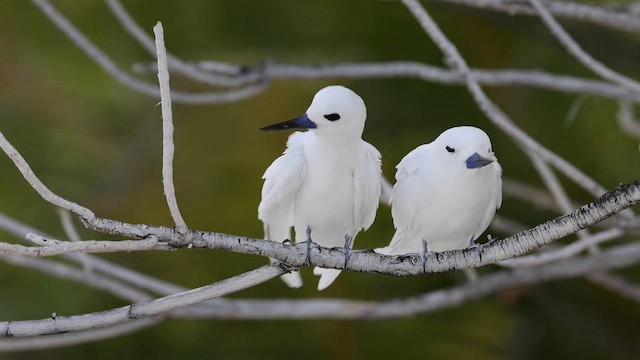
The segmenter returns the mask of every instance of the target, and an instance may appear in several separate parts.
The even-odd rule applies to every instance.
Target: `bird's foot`
[[[421,258],[422,262],[423,273],[426,273],[426,267],[428,251],[428,245],[426,240],[424,239],[423,238],[422,243],[423,249]]]
[[[345,254],[344,266],[346,269],[348,261],[350,257],[351,246],[352,238],[349,234],[345,234],[345,246],[344,244]]]
[[[311,229],[308,225],[306,231],[307,238],[306,241],[306,255],[305,264],[310,266],[311,249],[313,241],[312,242],[311,233]]]
[[[471,239],[468,247],[466,248],[469,249],[474,249],[478,255],[480,260],[480,262],[482,262],[483,250],[483,245],[481,244],[476,243],[473,239]]]

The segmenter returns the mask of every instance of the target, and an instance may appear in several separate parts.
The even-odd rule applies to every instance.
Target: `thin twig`
[[[214,86],[229,86],[236,87],[247,83],[241,79],[214,74],[199,70],[198,68],[183,61],[170,53],[166,54],[169,68],[181,74],[186,76],[190,79]],[[109,8],[116,18],[131,37],[137,41],[148,53],[156,57],[156,49],[153,38],[147,35],[143,29],[139,26],[118,0],[107,0],[106,2]],[[256,78],[254,82],[260,79]]]
[[[95,216],[93,212],[89,209],[67,200],[55,194],[50,190],[39,180],[26,161],[8,141],[0,131],[0,147],[14,163],[25,179],[38,194],[46,201],[61,208],[66,209],[88,220],[92,220]]]
[[[163,29],[162,25],[159,21],[153,28],[157,52],[158,71],[158,75],[161,97],[161,102],[163,125],[163,162],[162,173],[164,193],[172,217],[179,233],[187,232],[188,228],[182,216],[178,207],[173,179],[173,168],[174,148],[173,134],[174,130],[171,103],[171,97],[170,88]]]
[[[226,234],[191,230],[182,235],[176,233],[174,229],[157,226],[128,224],[107,219],[95,219],[84,224],[91,229],[120,236],[135,237],[153,234],[161,241],[176,242],[177,246],[190,246],[198,248],[219,249],[235,252],[270,257],[284,262],[292,267],[315,266],[362,272],[382,273],[397,276],[413,276],[428,273],[465,269],[497,262],[526,253],[603,220],[608,217],[640,202],[640,180],[633,183],[619,186],[598,199],[567,214],[520,233],[484,246],[482,255],[471,249],[431,253],[427,256],[427,267],[421,265],[419,253],[414,256],[387,256],[368,251],[351,251],[348,267],[344,265],[345,251],[341,248],[324,248],[317,245],[312,246],[310,259],[307,255],[307,245],[303,243],[295,245]]]
[[[332,299],[278,300],[221,300],[210,306],[200,306],[177,310],[177,316],[182,318],[243,319],[261,320],[268,319],[293,319],[297,320],[308,319],[355,319],[378,320],[404,318],[453,308],[504,290],[548,281],[578,277],[595,272],[622,268],[635,263],[640,259],[640,244],[636,243],[618,246],[600,253],[536,267],[502,271],[482,276],[475,282],[469,282],[446,289],[437,290],[421,295],[382,301],[367,301]]]
[[[349,63],[306,65],[280,63],[272,61],[249,68],[235,77],[240,80],[250,82],[258,78],[270,80],[287,79],[363,78],[368,79],[406,78],[446,85],[465,85],[465,79],[458,72],[420,62],[406,61]],[[612,99],[640,102],[640,95],[614,84],[607,82],[534,70],[503,69],[499,70],[471,69],[471,73],[480,84],[487,86],[510,86],[519,85],[573,94],[588,95]],[[155,63],[136,64],[134,68],[139,72],[157,72],[157,64]],[[196,68],[209,62],[198,62],[190,65]],[[237,67],[237,65],[225,64],[231,67]]]
[[[160,295],[169,295],[187,290],[185,288],[153,277],[89,254],[85,254],[90,260],[95,270],[112,277],[125,284],[130,284],[137,287],[154,293]],[[24,240],[27,234],[32,233],[48,238],[53,237],[30,226],[20,222],[4,214],[0,213],[0,230],[4,230],[20,240]],[[66,259],[78,264],[83,264],[79,254],[67,254],[62,256]]]
[[[45,238],[34,234],[29,234],[27,238],[39,244],[52,244],[35,247],[31,247],[15,244],[11,244],[0,242],[0,254],[13,254],[31,257],[47,257],[70,253],[103,253],[144,251],[153,250],[163,250],[167,251],[173,249],[168,243],[164,242],[159,243],[155,237],[151,236],[147,239],[141,240],[98,241],[92,240],[88,240],[80,242],[69,242]]]
[[[614,229],[604,230],[598,233],[586,236],[577,241],[563,247],[546,251],[538,254],[533,254],[510,259],[500,262],[501,265],[513,268],[520,267],[526,267],[535,266],[568,258],[573,257],[588,249],[592,246],[618,238],[624,235],[625,231],[619,228],[612,228]]]
[[[73,221],[71,217],[71,213],[65,209],[59,208],[58,211],[60,217],[60,221],[64,231],[70,241],[74,242],[78,242],[82,241],[82,240],[76,228],[73,224]],[[84,254],[80,257],[85,272],[92,272],[93,268],[91,261],[88,255]]]
[[[626,9],[618,4],[614,7],[610,7],[567,1],[544,1],[545,6],[555,15],[567,19],[589,22],[614,29],[636,33],[640,33],[640,17],[632,12],[630,8]],[[478,8],[484,10],[491,10],[506,13],[510,15],[536,15],[536,11],[524,0],[430,0],[434,1]]]
[[[637,93],[640,92],[640,83],[609,68],[594,58],[581,47],[564,29],[555,19],[551,13],[547,10],[540,0],[528,0],[546,26],[556,38],[574,58],[596,74],[603,78],[618,84]]]
[[[159,89],[153,84],[133,78],[120,68],[102,51],[94,44],[53,6],[46,0],[32,0],[49,20],[59,29],[79,48],[102,69],[121,84],[131,89],[152,97],[156,98],[160,97]],[[251,97],[264,90],[269,86],[265,81],[257,84],[249,86],[236,90],[221,92],[204,92],[200,93],[180,92],[174,91],[172,94],[174,101],[183,103],[194,104],[208,104],[232,102],[237,101]]]
[[[0,339],[0,352],[25,351],[30,351],[55,348],[93,342],[126,335],[155,325],[162,321],[164,317],[158,316],[134,320],[121,324],[116,325],[103,328],[87,330],[78,332],[26,338],[10,338]]]
[[[59,316],[52,318],[36,320],[0,322],[0,337],[6,336],[15,337],[33,336],[85,330],[110,326],[127,322],[139,318],[161,314],[177,308],[194,304],[252,287],[281,275],[288,271],[278,265],[267,265],[255,270],[215,283],[180,293],[145,302],[138,303],[105,311],[67,317]]]

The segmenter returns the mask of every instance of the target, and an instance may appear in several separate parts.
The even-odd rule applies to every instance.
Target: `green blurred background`
[[[223,358],[438,358],[442,359],[637,358],[640,353],[640,306],[580,280],[556,282],[499,294],[462,307],[408,319],[385,321],[170,321],[128,336],[80,346],[36,352],[0,354],[2,359]],[[93,209],[99,216],[130,222],[171,225],[161,186],[161,122],[158,101],[120,86],[85,56],[27,0],[0,1],[0,128],[47,185],[60,195]],[[259,133],[256,128],[303,113],[317,89],[340,82],[358,92],[367,103],[369,115],[364,137],[383,153],[383,172],[391,179],[395,165],[410,149],[431,140],[447,127],[469,123],[487,130],[507,177],[542,186],[527,157],[480,113],[465,90],[412,80],[326,80],[279,80],[258,96],[233,104],[192,106],[174,105],[176,151],[175,179],[181,211],[190,227],[262,238],[262,227],[256,215],[263,170],[282,152],[288,133]],[[168,50],[187,60],[223,60],[247,65],[267,59],[301,64],[371,61],[412,60],[441,65],[441,55],[401,4],[394,1],[140,1],[124,1],[124,5],[149,34],[156,21],[163,21]],[[519,87],[487,89],[488,93],[524,130],[609,188],[640,178],[638,143],[617,128],[615,101],[587,97],[574,120],[566,121],[569,109],[579,96]],[[567,55],[537,20],[430,3],[427,7],[474,68],[533,68],[582,76],[591,75]],[[123,301],[77,284],[0,263],[0,320],[34,319],[96,311],[124,305]],[[317,293],[313,276],[305,269],[306,287],[291,291],[278,280],[232,295],[236,297],[258,297],[386,299],[414,295],[462,282],[463,276],[447,274],[404,279],[368,274],[344,273],[327,291]],[[185,250],[169,253],[140,253],[103,255],[107,259],[191,288],[203,285],[264,265],[264,258],[213,251]],[[53,3],[126,70],[135,62],[153,60],[122,30],[103,2],[59,0]],[[55,209],[39,198],[5,156],[0,157],[0,211],[57,236],[64,237]],[[625,73],[640,79],[640,37],[576,22],[564,22],[576,39],[598,59]],[[371,248],[386,245],[393,232],[389,209],[381,206],[375,225],[357,238],[356,248]],[[531,226],[555,216],[506,196],[501,214]],[[203,90],[184,79],[173,77],[173,89]],[[569,193],[582,203],[591,198],[566,181]],[[640,282],[638,267],[622,272]],[[86,239],[101,239],[105,236],[82,231]],[[0,241],[16,241],[0,232]],[[153,73],[146,80],[156,82]]]

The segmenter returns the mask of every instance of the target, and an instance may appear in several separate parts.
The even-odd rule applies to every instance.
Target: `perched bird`
[[[286,151],[269,166],[263,176],[262,199],[258,209],[258,218],[264,222],[265,239],[280,241],[291,239],[290,227],[294,226],[296,242],[304,242],[308,236],[316,243],[326,247],[350,246],[360,230],[369,228],[375,218],[381,191],[381,156],[377,149],[361,139],[366,119],[366,108],[362,99],[353,91],[342,86],[329,86],[318,91],[305,114],[295,119],[262,128],[263,131],[294,129],[310,129],[305,132],[295,132],[289,136]],[[316,268],[313,273],[320,276],[317,290],[322,290],[331,284],[340,273],[337,269]],[[303,284],[298,271],[281,276],[289,287],[298,287]]]
[[[480,249],[474,242],[488,227],[502,201],[502,170],[492,150],[490,139],[485,132],[477,128],[468,126],[462,126],[447,129],[431,143],[419,146],[404,157],[397,166],[396,179],[391,199],[392,214],[396,231],[388,247],[376,249],[378,253],[394,255],[432,251],[438,252],[473,247]]]

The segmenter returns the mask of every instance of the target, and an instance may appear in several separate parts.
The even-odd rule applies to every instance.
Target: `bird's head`
[[[478,128],[470,126],[461,126],[448,129],[441,134],[431,143],[433,146],[433,155],[438,159],[441,164],[446,164],[457,169],[477,170],[495,162],[497,163],[497,159],[492,151],[491,141],[485,132]]]
[[[366,118],[366,108],[363,100],[354,91],[342,86],[328,86],[317,92],[305,114],[294,119],[265,127],[259,130],[267,131],[293,129],[313,129],[319,136],[323,135],[332,136],[355,136],[360,137],[363,131]]]

